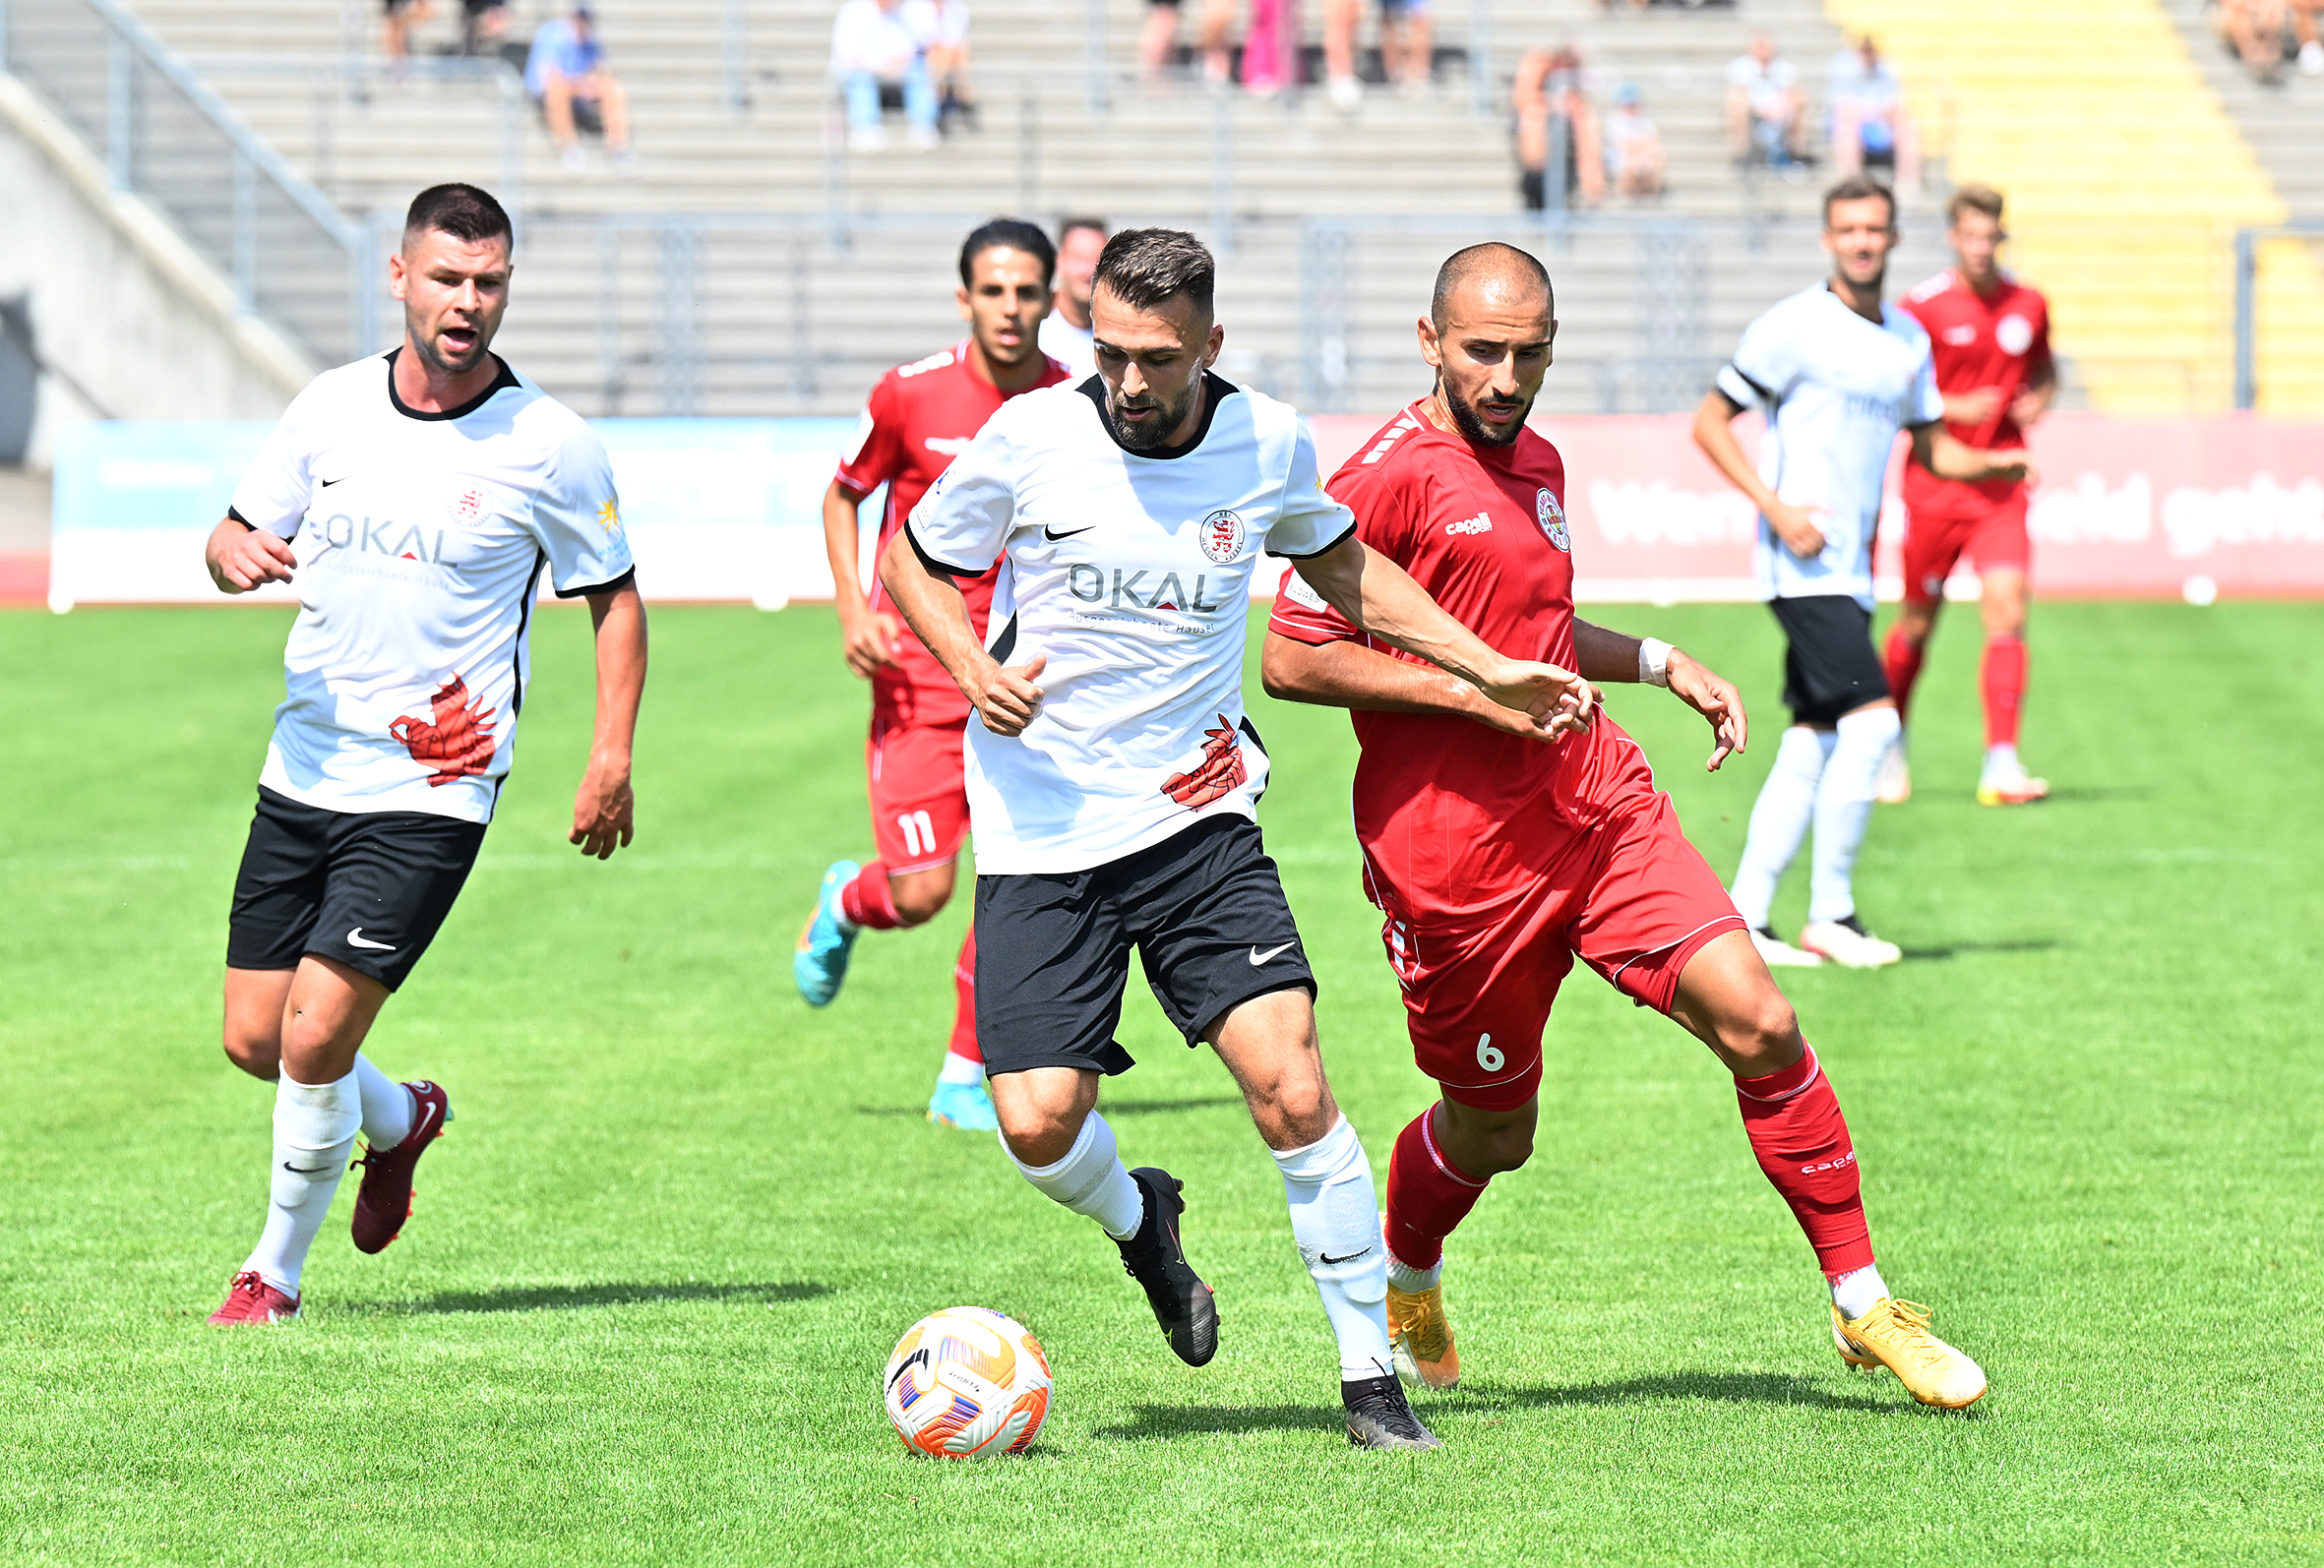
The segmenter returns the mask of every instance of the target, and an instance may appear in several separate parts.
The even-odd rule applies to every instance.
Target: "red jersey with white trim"
[[[1011,396],[978,375],[969,365],[970,341],[889,371],[876,385],[863,411],[853,446],[835,475],[843,485],[862,493],[888,486],[877,543],[883,551],[911,511],[995,412]],[[873,679],[875,714],[890,725],[961,725],[971,710],[952,680],[907,626],[897,640],[896,666],[881,669]],[[983,638],[993,590],[993,573],[959,579],[974,631]],[[1032,387],[1046,387],[1070,379],[1067,366],[1046,357],[1042,376]],[[869,596],[872,607],[901,621],[876,577]]]
[[[1990,296],[1982,296],[1950,268],[1912,289],[1900,306],[1922,323],[1930,337],[1934,372],[1939,392],[1950,396],[1990,388],[2002,393],[2001,407],[1981,425],[1946,421],[1952,436],[1981,451],[2022,447],[2026,434],[2008,414],[2008,405],[2052,362],[2045,296],[2002,271]],[[1916,463],[1906,464],[1903,494],[1909,508],[1933,513],[1981,513],[2011,498],[2023,482],[2003,480],[1974,484],[1938,478]]]
[[[1356,711],[1351,716],[1362,750],[1354,783],[1354,817],[1376,903],[1405,918],[1449,917],[1452,924],[1480,923],[1528,898],[1591,829],[1656,799],[1651,773],[1637,745],[1602,714],[1588,732],[1549,745],[1450,715]],[[1575,667],[1570,541],[1562,505],[1564,466],[1555,446],[1528,429],[1509,448],[1481,448],[1432,425],[1415,402],[1388,424],[1330,479],[1327,492],[1353,511],[1362,542],[1398,563],[1450,614],[1506,656]],[[1269,631],[1312,645],[1358,639],[1393,657],[1424,662],[1368,638],[1293,573],[1276,602]]]

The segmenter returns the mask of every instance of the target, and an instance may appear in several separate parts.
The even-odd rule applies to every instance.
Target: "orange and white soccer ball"
[[[956,1306],[925,1316],[901,1337],[887,1366],[884,1385],[887,1412],[906,1446],[939,1458],[973,1458],[1021,1453],[1033,1442],[1046,1417],[1052,1387],[1051,1371],[1039,1343],[1022,1325],[1003,1314],[976,1306]]]

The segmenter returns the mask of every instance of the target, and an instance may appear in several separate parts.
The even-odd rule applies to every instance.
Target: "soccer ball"
[[[1046,1417],[1052,1385],[1051,1371],[1039,1343],[1022,1325],[1000,1313],[976,1306],[959,1306],[929,1314],[907,1330],[896,1346],[885,1373],[885,1404],[891,1422],[907,1447],[939,1458],[972,1458],[1022,1453],[1033,1441]]]

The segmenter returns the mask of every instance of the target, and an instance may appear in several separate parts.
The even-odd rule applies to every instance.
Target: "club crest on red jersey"
[[[1561,552],[1570,553],[1570,540],[1563,512],[1557,498],[1549,488],[1541,487],[1537,493],[1537,520],[1552,544]]]
[[[2019,355],[2026,352],[2033,340],[2033,328],[2024,316],[2013,313],[2005,316],[1995,325],[1995,341],[2006,354]]]
[[[1231,563],[1242,553],[1246,535],[1245,525],[1238,513],[1231,510],[1219,510],[1207,514],[1202,522],[1199,537],[1200,546],[1207,559],[1221,565]]]

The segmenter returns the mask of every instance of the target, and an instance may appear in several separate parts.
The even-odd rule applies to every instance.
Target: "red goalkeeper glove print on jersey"
[[[400,716],[389,724],[390,733],[404,747],[415,761],[432,768],[429,785],[439,787],[458,778],[485,773],[497,745],[491,726],[496,710],[481,707],[481,697],[470,704],[463,679],[457,674],[431,694],[432,718]]]

